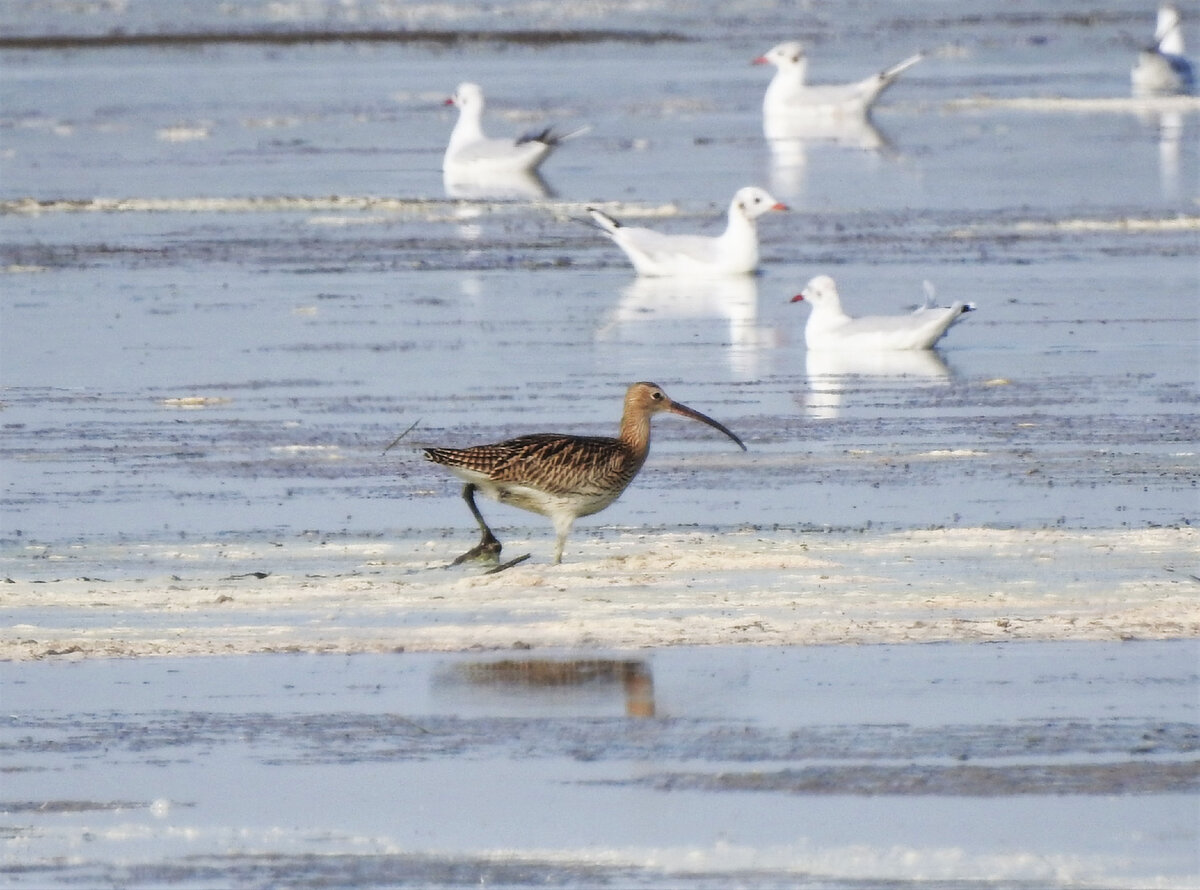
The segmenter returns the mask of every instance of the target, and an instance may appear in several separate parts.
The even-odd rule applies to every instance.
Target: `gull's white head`
[[[739,214],[748,220],[753,220],[770,211],[776,210],[783,211],[788,209],[787,205],[778,201],[766,191],[761,188],[751,186],[740,189],[735,195],[731,205],[730,212]]]
[[[457,106],[461,111],[472,110],[478,112],[482,112],[484,101],[482,89],[475,83],[466,82],[459,84],[454,95],[446,100],[445,104]]]
[[[814,311],[826,307],[840,309],[840,299],[834,279],[827,275],[820,275],[811,279],[805,286],[803,292],[792,298],[791,302],[807,301],[812,305]]]
[[[782,70],[806,66],[807,61],[803,45],[797,41],[787,41],[777,45],[763,55],[754,60],[754,64],[771,64]]]

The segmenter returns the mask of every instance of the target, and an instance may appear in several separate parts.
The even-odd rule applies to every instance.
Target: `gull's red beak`
[[[804,295],[802,293],[794,296],[789,302],[793,302],[792,303],[804,300]]]
[[[759,65],[768,64],[769,60],[764,56],[760,56],[752,60],[751,65]]]
[[[453,97],[446,98],[442,104],[445,106],[452,106],[456,103]]]
[[[771,209],[775,211],[786,211],[790,209],[787,205],[781,202],[776,202]]]

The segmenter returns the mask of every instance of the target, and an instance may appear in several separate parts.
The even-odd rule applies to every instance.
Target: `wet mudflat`
[[[3,876],[15,886],[352,887],[388,886],[913,887],[1189,887],[1196,883],[1197,416],[1200,99],[1131,100],[1127,70],[1153,19],[1141,1],[1014,12],[1002,3],[874,5],[639,4],[637,13],[589,4],[481,5],[163,4],[9,6],[0,80],[0,505]],[[420,460],[416,444],[465,445],[538,430],[612,434],[626,384],[648,378],[740,434],[747,454],[687,423],[660,422],[646,469],[614,507],[579,523],[557,568],[548,522],[490,503],[483,506],[510,553],[533,558],[497,577],[444,566],[476,537],[454,482]],[[761,221],[763,274],[737,281],[638,281],[618,250],[581,222],[587,206],[672,231],[718,232],[729,196],[744,184],[764,185],[793,209]],[[810,44],[812,80],[849,80],[926,49],[865,127],[785,144],[763,140],[759,105],[768,75],[748,61],[793,34]],[[925,285],[979,307],[928,355],[822,357],[803,348],[804,307],[787,301],[819,273],[833,274],[854,313],[896,313],[923,300]],[[468,190],[442,182],[439,159],[454,118],[440,103],[465,78],[483,82],[497,134],[558,122],[592,126],[547,162],[544,180]],[[371,39],[402,22],[405,40]]]
[[[485,574],[482,566],[446,567],[452,535],[415,541],[312,536],[299,541],[120,544],[105,548],[76,546],[9,564],[0,657],[22,660],[69,658],[317,652],[373,653],[545,648],[613,649],[699,645],[811,645],[965,641],[1158,640],[1200,636],[1195,567],[1196,535],[1189,529],[1118,531],[943,529],[897,532],[647,528],[635,532],[606,529],[576,538],[567,563],[556,567],[537,557],[499,574]],[[543,536],[508,538],[512,553],[538,552]]]

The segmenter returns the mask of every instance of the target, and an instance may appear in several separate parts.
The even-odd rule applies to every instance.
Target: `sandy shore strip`
[[[564,565],[548,565],[549,540],[509,540],[506,557],[532,550],[532,560],[497,575],[483,574],[481,567],[443,568],[459,541],[299,537],[291,540],[30,547],[3,557],[1,658],[6,660],[304,652],[460,651],[540,647],[610,648],[742,644],[795,645],[955,641],[1172,639],[1200,637],[1200,586],[1195,529],[1096,530],[958,528],[887,533],[766,531],[643,533],[606,529],[584,530],[571,541]]]

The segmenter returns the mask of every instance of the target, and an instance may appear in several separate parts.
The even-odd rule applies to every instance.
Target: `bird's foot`
[[[499,557],[502,547],[499,541],[494,538],[484,538],[480,543],[466,552],[454,559],[450,565],[455,566],[468,562],[498,562]]]

